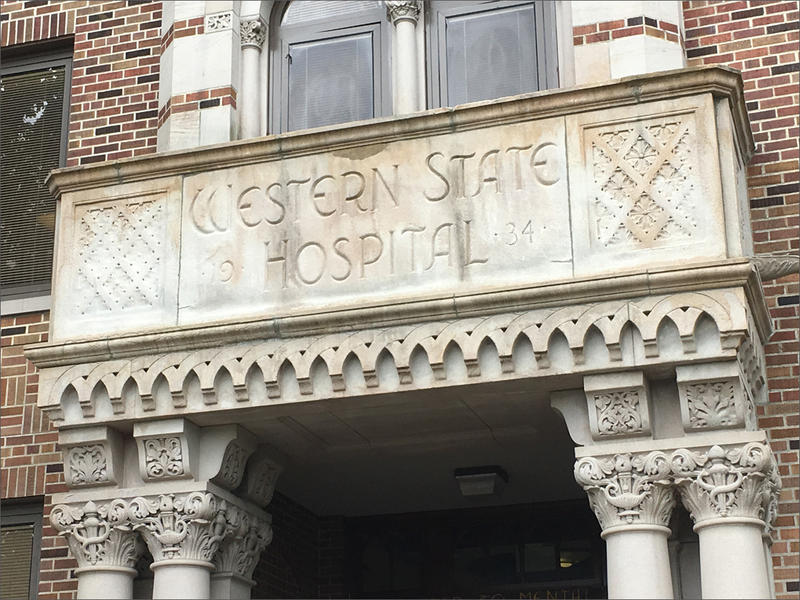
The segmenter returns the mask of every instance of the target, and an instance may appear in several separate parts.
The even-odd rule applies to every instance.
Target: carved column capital
[[[725,449],[716,444],[704,452],[685,449],[674,450],[670,458],[671,468],[684,503],[695,522],[695,528],[718,522],[722,519],[734,519],[761,522],[766,530],[770,520],[774,518],[780,482],[774,458],[769,447],[762,442],[751,442],[746,444]]]
[[[385,0],[387,11],[387,16],[393,25],[402,20],[408,20],[416,24],[421,11],[421,5],[419,0]]]
[[[260,49],[263,45],[266,38],[267,27],[265,22],[259,17],[254,19],[242,20],[240,24],[240,34],[242,47],[254,47]]]
[[[646,525],[650,526],[667,527],[675,500],[670,480],[670,464],[667,455],[660,451],[653,451],[646,454],[617,454],[610,456],[579,458],[574,467],[575,479],[589,495],[589,502],[605,534],[619,527]]]
[[[128,506],[128,514],[134,529],[140,532],[156,562],[176,559],[206,562],[210,568],[220,542],[224,538],[227,528],[225,513],[226,504],[224,500],[209,492],[189,492],[191,493],[161,495],[150,497],[137,497],[131,500]]]
[[[251,581],[253,572],[259,560],[261,553],[272,540],[273,534],[271,526],[271,517],[267,515],[259,516],[237,507],[229,506],[226,512],[227,531],[214,558],[215,571],[220,574],[231,574]]]
[[[49,519],[53,527],[66,538],[71,551],[81,569],[90,569],[98,567],[114,567],[133,570],[144,546],[131,526],[125,501],[118,499],[98,504],[91,501],[81,505],[55,505],[51,511]]]

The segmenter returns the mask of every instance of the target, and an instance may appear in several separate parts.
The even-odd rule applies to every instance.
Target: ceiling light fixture
[[[501,467],[497,465],[489,465],[485,466],[469,467],[455,469],[454,476],[459,486],[462,496],[466,497],[487,496],[494,495],[498,497],[509,480],[507,472]]]

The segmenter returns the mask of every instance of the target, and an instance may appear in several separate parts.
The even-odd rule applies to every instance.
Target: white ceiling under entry
[[[574,448],[561,417],[550,408],[548,394],[540,382],[523,381],[454,387],[436,390],[307,403],[247,423],[248,427],[289,459],[277,486],[280,491],[320,515],[369,515],[536,502],[584,497],[573,479]],[[464,498],[453,473],[457,468],[499,464],[508,473],[509,481],[500,495]]]

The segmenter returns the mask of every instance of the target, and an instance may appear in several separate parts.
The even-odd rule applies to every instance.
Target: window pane
[[[55,202],[44,183],[50,170],[58,167],[60,158],[65,77],[64,66],[49,69],[3,76],[0,88],[0,113],[3,125],[0,134],[0,283],[4,287],[26,286],[50,283],[53,248]]]
[[[20,525],[16,526],[3,526],[0,532],[0,581],[0,600],[19,600],[29,597],[30,576],[32,557],[34,529],[33,525]]]
[[[448,17],[446,22],[447,82],[448,105],[491,99],[537,90],[537,69],[533,4],[528,6]]]
[[[373,75],[372,34],[365,33],[330,40],[290,45],[289,82],[289,130],[302,129],[372,118],[373,114]]]
[[[282,24],[288,25],[317,20],[334,18],[358,11],[380,8],[381,4],[380,0],[328,0],[324,1],[314,0],[295,0],[290,5],[283,17]]]

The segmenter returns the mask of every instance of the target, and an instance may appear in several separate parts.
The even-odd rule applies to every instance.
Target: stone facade
[[[112,588],[124,598],[151,584],[156,598],[178,577],[207,597],[236,597],[256,579],[255,595],[342,595],[341,520],[317,517],[279,495],[265,514],[282,462],[246,429],[248,411],[281,405],[538,378],[572,383],[552,395],[576,445],[575,480],[586,491],[607,543],[610,592],[618,597],[673,597],[667,542],[671,511],[681,502],[695,519],[707,598],[737,595],[798,597],[798,377],[797,2],[559,3],[559,23],[572,22],[572,53],[559,48],[564,89],[512,100],[204,149],[195,147],[263,135],[261,54],[269,31],[265,11],[211,2],[2,2],[2,47],[73,36],[74,48],[67,166],[98,165],[57,174],[51,184],[62,200],[52,318],[40,308],[2,316],[3,498],[45,497],[39,597],[74,597],[79,579],[85,598]],[[395,35],[394,114],[407,115],[425,106],[417,74],[423,3],[390,2],[389,13]],[[676,375],[674,410],[666,415],[652,375],[665,367]],[[621,556],[640,557],[637,570],[654,574],[649,583],[621,575]],[[743,73],[706,69],[657,73],[689,65],[727,65]],[[720,559],[732,542],[742,549],[739,567]],[[735,590],[725,586],[729,568],[749,573]],[[771,544],[771,572],[751,567],[765,556],[762,538]],[[296,536],[307,554],[279,542],[281,534]],[[192,420],[212,410],[226,425]],[[143,560],[152,562],[155,581],[141,578]],[[218,68],[190,70],[212,56]],[[490,340],[496,369],[486,362],[486,340]],[[186,151],[145,158],[157,149]],[[107,167],[103,161],[140,157]]]

